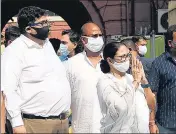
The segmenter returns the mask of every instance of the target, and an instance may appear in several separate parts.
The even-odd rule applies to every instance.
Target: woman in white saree
[[[137,99],[136,96],[136,91],[140,86],[140,84],[143,78],[143,70],[141,62],[137,59],[131,60],[134,62],[132,63],[133,67],[132,72],[133,76],[125,72],[129,69],[130,63],[130,58],[131,56],[128,48],[122,43],[113,42],[108,44],[107,44],[104,49],[103,55],[104,59],[101,63],[101,68],[104,73],[105,73],[100,79],[97,85],[98,94],[99,98],[100,105],[103,117],[101,121],[101,133],[140,133],[140,131],[138,127],[138,123],[136,115],[136,104],[135,99]]]

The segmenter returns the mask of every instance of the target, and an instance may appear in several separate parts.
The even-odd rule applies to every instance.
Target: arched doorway
[[[51,11],[54,12],[63,18],[69,25],[72,29],[78,32],[80,31],[81,26],[85,23],[89,21],[92,21],[92,19],[88,12],[82,3],[78,0],[2,0],[1,19],[1,29],[3,29],[3,28],[10,18],[11,19],[14,15],[18,14],[19,10],[20,9],[26,6],[37,6]]]

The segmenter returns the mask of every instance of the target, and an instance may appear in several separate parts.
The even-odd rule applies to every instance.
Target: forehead
[[[91,25],[86,25],[84,30],[85,34],[89,35],[92,34],[102,34],[101,30],[100,29],[97,25],[93,24],[89,24]]]
[[[48,20],[48,16],[41,16],[40,18],[36,19],[35,23],[36,22],[41,22],[47,20]]]
[[[146,40],[142,39],[140,39],[138,43],[142,44],[146,44],[148,42]]]
[[[67,34],[61,36],[61,41],[70,41],[69,35]]]
[[[126,54],[130,53],[129,52],[129,49],[124,45],[120,46],[120,47],[116,52],[116,56],[120,56]]]

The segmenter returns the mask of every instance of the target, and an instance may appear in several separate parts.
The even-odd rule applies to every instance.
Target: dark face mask
[[[48,36],[49,32],[49,27],[47,26],[40,28],[31,27],[35,30],[36,30],[37,34],[31,34],[32,36],[36,38],[41,40],[45,40]]]

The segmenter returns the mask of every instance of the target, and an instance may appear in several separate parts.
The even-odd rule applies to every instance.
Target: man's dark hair
[[[29,7],[25,7],[23,8],[19,11],[17,19],[19,28],[20,28],[20,31],[22,34],[26,32],[25,28],[30,25],[34,23],[36,20],[37,19],[41,17],[42,16],[46,15],[46,10],[42,9],[38,7],[32,6],[27,6]]]
[[[57,55],[57,52],[60,47],[60,40],[56,38],[50,38],[49,40],[51,43]]]
[[[62,33],[62,37],[64,35],[68,35],[70,40],[70,41],[76,45],[78,46],[75,48],[75,54],[77,54],[83,51],[83,47],[81,43],[80,42],[80,35],[76,32],[72,30],[64,30]]]
[[[168,40],[173,40],[173,33],[176,32],[176,25],[173,25],[169,27],[167,31],[167,33],[165,33],[165,45],[167,51],[170,47],[168,45]]]
[[[68,34],[71,42],[73,43],[77,43],[80,39],[79,35],[77,34],[79,33],[77,33],[72,30],[64,30],[63,32],[62,30],[62,35],[64,35]]]
[[[20,31],[18,27],[16,26],[10,26],[6,28],[5,33],[5,47],[7,47],[8,43],[9,40],[13,41],[18,37],[20,36]]]
[[[136,43],[140,41],[141,39],[146,40],[148,39],[144,36],[133,36],[132,39],[133,42]]]

